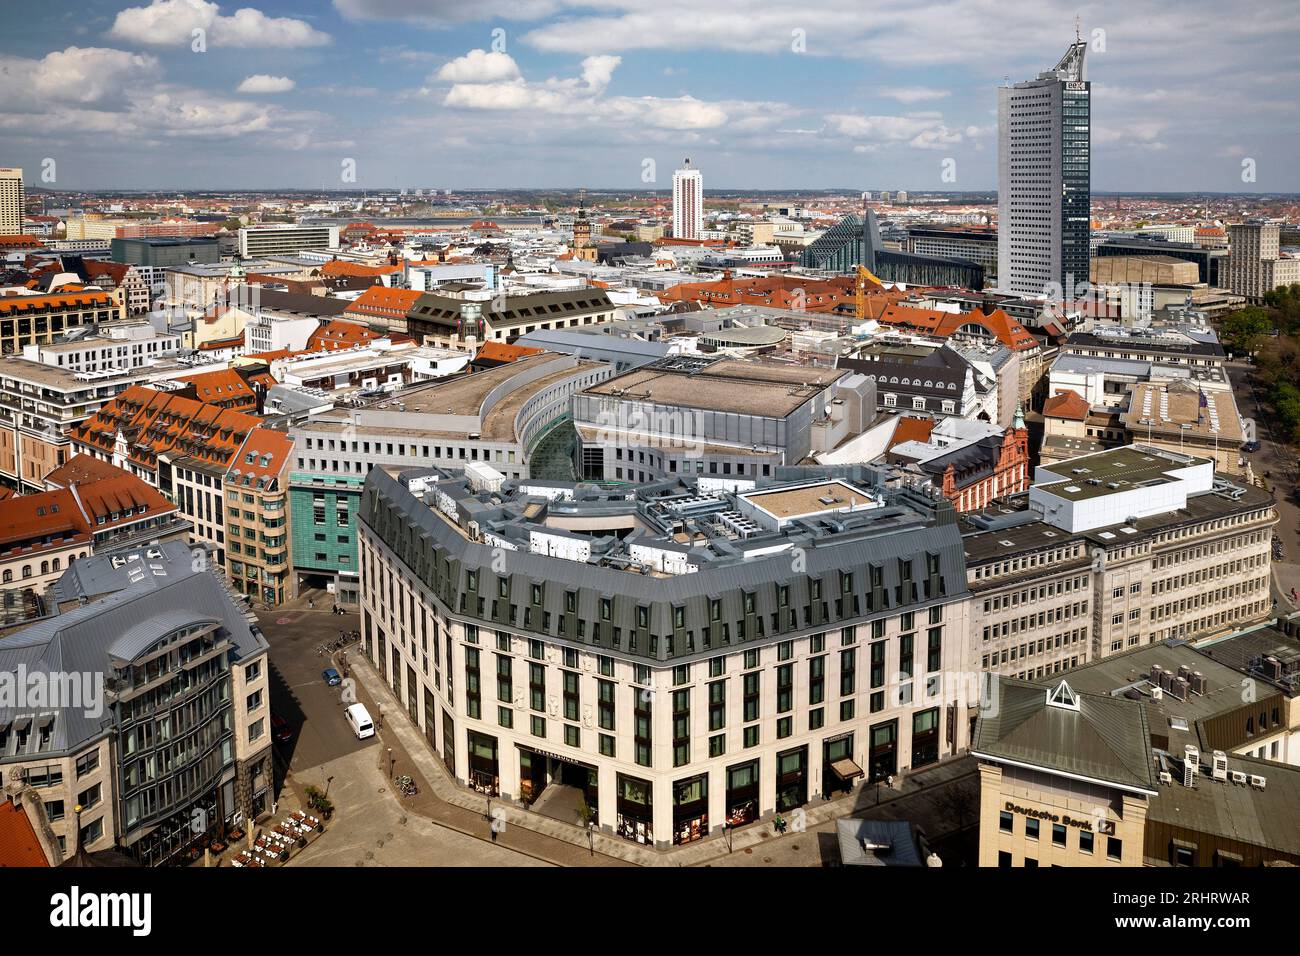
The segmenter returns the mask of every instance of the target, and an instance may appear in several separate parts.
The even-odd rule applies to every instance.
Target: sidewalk
[[[445,826],[482,839],[489,839],[488,803],[507,826],[496,840],[506,847],[560,865],[702,866],[740,852],[808,835],[790,831],[778,838],[769,821],[760,821],[731,833],[730,841],[720,833],[685,846],[658,851],[596,830],[590,834],[578,825],[565,823],[518,807],[506,798],[489,798],[456,784],[406,713],[368,662],[351,667],[350,674],[374,704],[383,706],[384,718],[380,733],[384,748],[392,747],[394,764],[401,771],[420,777],[434,799],[425,801],[425,790],[410,802],[410,809]],[[814,800],[803,808],[806,831],[877,805],[874,783],[831,801]],[[956,758],[896,779],[894,789],[880,785],[880,805],[946,782],[969,771]]]

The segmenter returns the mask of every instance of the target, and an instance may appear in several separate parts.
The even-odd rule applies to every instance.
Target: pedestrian
[[[309,597],[308,600],[309,609],[314,609],[314,599]]]
[[[498,838],[498,831],[495,825],[495,821],[490,825],[491,839],[493,843],[496,843]]]

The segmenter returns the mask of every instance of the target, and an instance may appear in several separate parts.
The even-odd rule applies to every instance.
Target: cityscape
[[[16,2],[0,14],[0,637],[0,867],[166,871],[412,867],[1112,869],[1102,912],[1127,913],[1117,873],[1300,867],[1300,113],[1285,89],[1300,21],[1283,5],[1271,23],[1188,28],[1189,72],[1144,32],[1150,2],[1113,15],[1095,5],[986,15],[980,3],[868,11],[792,11],[758,0],[704,14],[675,1],[585,5],[345,0],[242,8],[200,0],[98,0],[77,13]],[[1182,908],[1183,928],[1249,928],[1241,898]],[[85,927],[96,906],[73,886],[49,923]],[[1220,64],[1216,102],[1186,92]]]

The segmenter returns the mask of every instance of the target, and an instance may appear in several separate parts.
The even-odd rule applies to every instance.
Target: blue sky
[[[706,188],[992,189],[996,182],[996,85],[1050,68],[1074,36],[1076,14],[1090,46],[1095,190],[1300,191],[1300,115],[1294,92],[1300,85],[1300,5],[1291,0],[1260,0],[1236,18],[1218,0],[1129,0],[1123,3],[861,0],[712,2],[689,0],[244,0],[253,6],[195,0],[7,1],[0,10],[0,165],[21,165],[38,185],[43,161],[54,159],[55,185],[70,188],[256,188],[341,186],[344,160],[355,161],[357,187],[664,187],[683,155],[704,170]],[[1242,182],[1242,159],[1254,160],[1255,182]],[[949,159],[956,181],[940,178]]]

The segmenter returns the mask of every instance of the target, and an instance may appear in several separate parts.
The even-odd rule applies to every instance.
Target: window
[[[248,739],[249,743],[255,742],[263,736],[265,725],[265,718],[260,718],[248,726]]]
[[[1004,810],[1000,812],[999,825],[1001,832],[1012,833],[1014,828],[1014,819],[1012,813]]]
[[[1060,847],[1065,847],[1067,842],[1067,830],[1066,825],[1055,823],[1052,826],[1052,839],[1053,845]]]
[[[1107,856],[1109,860],[1118,861],[1122,860],[1122,839],[1115,837],[1107,837]]]
[[[1039,819],[1029,818],[1025,822],[1025,834],[1027,839],[1037,840],[1039,836],[1040,823]]]
[[[1089,831],[1080,831],[1079,836],[1079,850],[1084,853],[1093,854],[1094,838],[1094,834]]]
[[[545,718],[535,715],[530,717],[530,731],[532,735],[544,739],[546,736],[546,722]]]
[[[1001,868],[1008,868],[1012,867],[1012,854],[1006,851],[999,851],[998,858],[998,866]]]

